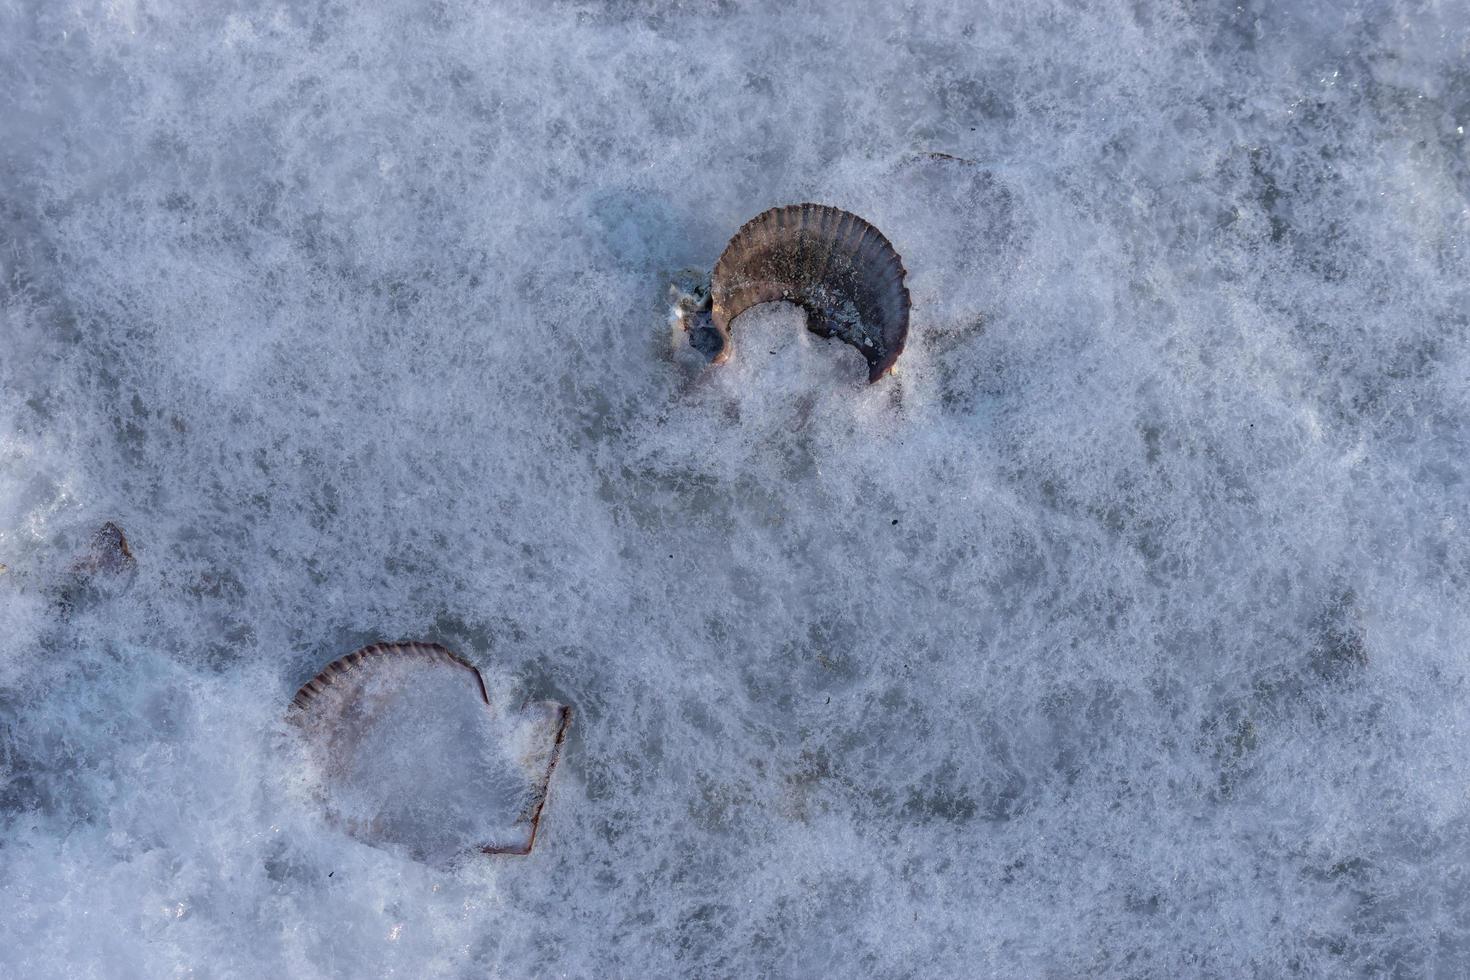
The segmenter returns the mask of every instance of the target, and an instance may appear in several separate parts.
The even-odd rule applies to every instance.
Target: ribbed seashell
[[[371,644],[331,663],[296,692],[288,716],[305,734],[317,793],[333,821],[367,843],[403,845],[416,857],[441,861],[473,849],[494,854],[527,854],[532,850],[551,779],[570,718],[570,709],[554,702],[536,702],[508,712],[492,698],[479,671],[468,661],[436,643]]]
[[[772,208],[746,223],[733,237],[716,264],[711,278],[712,326],[724,343],[713,360],[722,362],[729,353],[730,322],[747,309],[766,302],[788,301],[806,310],[808,328],[822,337],[835,336],[858,349],[868,362],[870,384],[892,368],[903,349],[908,332],[910,304],[902,261],[886,237],[864,219],[835,207],[809,203]]]

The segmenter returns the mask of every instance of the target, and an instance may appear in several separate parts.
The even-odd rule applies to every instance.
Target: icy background
[[[1460,0],[1418,3],[711,3],[412,0],[251,5],[194,0],[0,0],[0,563],[0,974],[7,976],[1463,976],[1470,972],[1470,274],[1470,9]],[[577,711],[534,854],[434,868],[334,831],[303,789],[283,711],[299,683],[363,642],[437,640],[465,654],[515,697],[557,698]],[[739,322],[732,363],[702,376],[672,344],[662,302],[673,270],[712,264],[728,235],[765,207],[804,199],[846,206],[879,225],[911,269],[914,327],[897,375],[866,388],[857,352],[804,334],[796,310],[768,307]],[[67,568],[102,520],[127,529],[138,570],[80,589]]]

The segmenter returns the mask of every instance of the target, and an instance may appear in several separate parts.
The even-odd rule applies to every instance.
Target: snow
[[[1470,284],[1465,274],[1470,222],[1470,13],[1458,2],[1155,4],[381,0],[376,4],[0,0],[0,726],[0,976],[1456,976],[1470,972],[1470,543]],[[472,660],[506,704],[555,699],[575,712],[533,853],[439,862],[354,837],[326,815],[285,712],[294,691],[326,663],[372,641],[437,641]],[[869,387],[855,350],[805,333],[799,310],[775,304],[740,317],[731,362],[707,371],[668,322],[668,286],[682,268],[708,269],[733,231],[767,207],[803,200],[843,206],[876,224],[904,257],[915,312],[897,373]],[[125,576],[74,589],[77,557],[105,521],[125,529],[136,564]]]

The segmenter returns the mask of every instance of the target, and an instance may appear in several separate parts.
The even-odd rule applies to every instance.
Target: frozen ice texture
[[[1469,13],[1458,2],[764,2],[7,0],[0,2],[0,564],[0,976],[1459,976],[1470,974],[1470,438]],[[420,637],[462,652],[510,699],[556,699],[577,712],[533,854],[443,867],[357,840],[322,815],[281,709],[322,662],[380,637]],[[793,308],[752,310],[730,363],[714,373],[683,357],[664,315],[673,271],[709,267],[739,223],[770,206],[809,199],[852,210],[884,231],[908,267],[912,326],[897,373],[868,388],[855,350],[807,334]],[[76,553],[68,531],[111,521],[125,528],[138,562],[127,590],[63,611],[43,583]]]

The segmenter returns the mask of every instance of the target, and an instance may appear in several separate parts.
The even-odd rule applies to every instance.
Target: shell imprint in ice
[[[371,843],[402,845],[420,859],[445,860],[475,849],[494,854],[526,854],[531,851],[550,782],[570,718],[570,708],[551,702],[534,702],[512,711],[488,690],[477,668],[437,643],[373,644],[335,661],[300,689],[291,703],[290,720],[304,731],[316,790],[332,819],[354,836]]]
[[[676,300],[678,317],[689,331],[691,343],[719,364],[729,356],[730,324],[743,311],[763,303],[786,300],[806,310],[808,328],[822,337],[835,336],[858,349],[868,362],[870,384],[892,368],[903,349],[908,331],[910,304],[902,261],[886,237],[864,219],[835,207],[808,203],[772,208],[746,223],[732,238],[714,267],[707,298],[698,291],[682,291]]]

